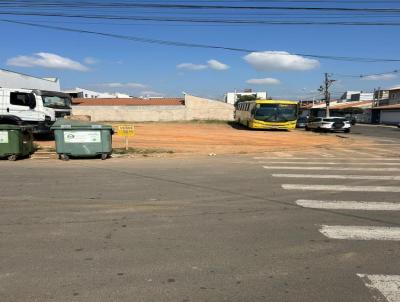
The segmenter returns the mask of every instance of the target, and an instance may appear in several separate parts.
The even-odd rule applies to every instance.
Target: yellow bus
[[[294,101],[280,100],[255,100],[253,101],[244,101],[236,104],[235,117],[236,122],[253,129],[279,129],[290,130],[295,128],[298,116],[298,103]]]

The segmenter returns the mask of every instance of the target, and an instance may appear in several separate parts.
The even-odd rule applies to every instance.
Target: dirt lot
[[[190,122],[186,123],[139,123],[135,124],[136,136],[129,139],[130,147],[153,150],[159,153],[168,152],[172,153],[207,154],[213,153],[218,154],[227,154],[260,153],[268,151],[301,150],[306,150],[315,148],[328,149],[333,146],[336,147],[349,146],[368,142],[355,139],[352,135],[332,134],[324,134],[307,132],[303,130],[288,131],[267,131],[251,130],[244,128],[237,128],[233,125],[222,123],[211,123]],[[115,135],[113,138],[113,144],[114,148],[124,148],[124,138]],[[54,142],[43,141],[37,143],[44,147],[54,147]]]

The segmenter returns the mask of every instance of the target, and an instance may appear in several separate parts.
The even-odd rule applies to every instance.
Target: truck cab
[[[34,125],[34,133],[46,133],[50,132],[50,128],[57,118],[62,118],[71,114],[71,99],[69,95],[61,92],[39,90],[23,89],[0,88],[0,115],[8,115],[15,116],[22,120],[26,124]]]

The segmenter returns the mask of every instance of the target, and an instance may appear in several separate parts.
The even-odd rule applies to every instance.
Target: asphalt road
[[[400,146],[394,143],[389,149],[386,144],[373,146],[387,151],[384,156],[370,154],[366,151],[339,149],[317,153],[272,153],[259,156],[242,155],[238,156],[186,158],[159,158],[58,161],[36,161],[0,162],[0,302],[21,301],[260,301],[386,301],[399,301],[400,249],[400,215],[399,208]],[[321,201],[324,206],[335,200],[331,208],[311,208]],[[351,179],[338,179],[333,176],[353,175]],[[347,210],[341,201],[354,201]]]
[[[392,126],[374,125],[368,125],[358,124],[352,127],[352,134],[359,136],[367,137],[371,137],[382,140],[391,140],[400,141],[400,128]]]

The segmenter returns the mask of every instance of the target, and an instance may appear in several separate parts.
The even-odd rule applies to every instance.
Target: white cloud
[[[216,70],[220,70],[220,71],[229,69],[230,67],[227,65],[214,59],[210,59],[212,60],[207,61],[209,69],[210,68]]]
[[[284,51],[265,51],[263,52],[253,52],[245,56],[244,55],[244,59],[257,70],[264,71],[303,71],[313,69],[319,67],[319,62],[318,60],[306,58],[298,55],[294,55]]]
[[[108,83],[98,84],[98,86],[106,87],[111,88],[124,88],[141,89],[148,87],[144,84],[132,82],[125,83],[113,82],[112,83]]]
[[[179,69],[196,70],[203,70],[209,68],[207,67],[209,66],[200,64],[186,63],[182,63],[175,66]]]
[[[230,68],[229,66],[221,62],[214,59],[212,59],[207,61],[207,64],[182,63],[175,66],[179,69],[193,70],[195,71],[204,70],[209,68],[210,69],[221,71],[226,70]]]
[[[142,91],[139,93],[145,96],[151,96],[149,97],[153,96],[155,97],[164,96],[164,94],[159,92],[148,90],[144,91]]]
[[[89,71],[88,67],[87,67],[80,63],[69,58],[60,56],[52,53],[40,52],[35,54],[31,56],[18,56],[7,60],[7,65],[13,66],[26,67],[41,67],[55,69],[61,69],[81,71]]]
[[[84,63],[89,65],[93,65],[98,63],[99,61],[96,59],[92,57],[87,57],[85,58],[84,59]]]
[[[393,74],[382,74],[380,75],[373,75],[365,76],[361,77],[362,80],[377,81],[387,81],[392,80],[397,78],[397,75]]]
[[[249,84],[260,85],[279,85],[280,83],[281,82],[277,79],[273,78],[262,78],[258,79],[250,79],[245,82]]]

